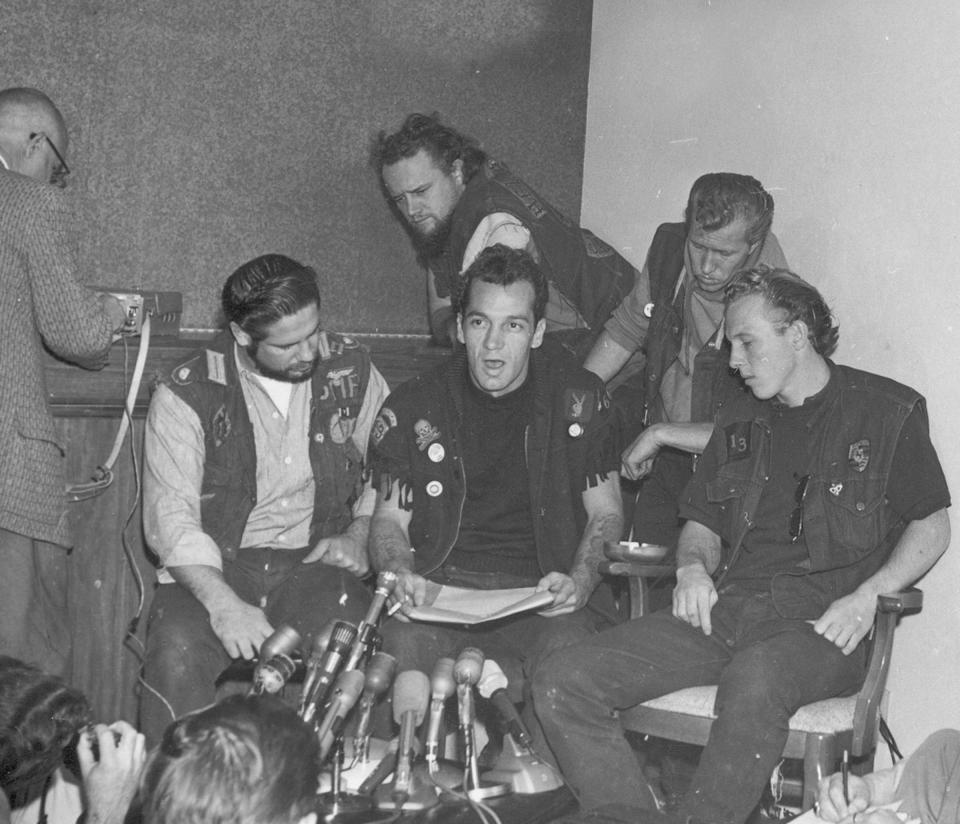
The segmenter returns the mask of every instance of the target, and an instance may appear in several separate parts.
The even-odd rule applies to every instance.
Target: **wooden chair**
[[[828,699],[801,707],[790,719],[788,738],[783,751],[784,758],[800,759],[803,763],[801,798],[804,811],[814,805],[819,779],[835,771],[844,750],[849,753],[852,771],[861,775],[872,771],[882,709],[886,701],[886,690],[895,628],[900,614],[919,611],[922,607],[922,592],[914,587],[904,591],[880,596],[869,648],[866,678],[859,692],[849,697]],[[715,685],[683,689],[637,705],[620,713],[622,728],[642,734],[701,746],[705,745],[714,719]],[[646,579],[663,577],[664,565],[619,561],[608,561],[601,564],[601,570],[608,575],[627,576],[630,588],[632,618],[644,615]]]

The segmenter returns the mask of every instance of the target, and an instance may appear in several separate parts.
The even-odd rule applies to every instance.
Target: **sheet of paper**
[[[536,592],[534,587],[492,590],[467,589],[428,583],[426,603],[419,607],[412,607],[406,611],[407,617],[418,621],[472,625],[496,620],[522,612],[540,609],[552,603],[553,597],[548,591]]]

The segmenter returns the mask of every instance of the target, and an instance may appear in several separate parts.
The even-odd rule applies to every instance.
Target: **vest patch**
[[[593,415],[595,406],[598,400],[592,390],[566,389],[564,393],[564,414],[565,420],[586,423],[590,421]]]
[[[724,429],[726,446],[729,460],[737,460],[749,457],[752,453],[751,432],[751,421],[741,421],[729,425]]]
[[[596,258],[604,258],[609,257],[615,254],[615,250],[611,246],[588,230],[581,230],[586,252],[589,257]]]
[[[870,443],[869,439],[863,439],[850,444],[848,448],[848,463],[851,468],[858,472],[864,472],[869,464],[870,456]]]
[[[440,438],[440,431],[428,421],[424,419],[419,419],[414,425],[414,431],[416,435],[416,441],[419,451],[423,452],[429,445]]]
[[[547,214],[547,210],[542,206],[536,196],[527,186],[517,179],[512,178],[508,179],[501,179],[500,184],[518,198],[529,211],[532,217],[537,220],[541,219]]]
[[[225,358],[223,353],[207,349],[206,353],[207,377],[210,381],[224,386],[227,384]]]
[[[232,428],[231,420],[225,406],[221,406],[214,415],[211,422],[211,431],[214,441],[215,448],[221,447],[229,436]]]
[[[374,445],[378,445],[383,439],[389,430],[397,426],[397,418],[394,412],[389,408],[384,406],[381,409],[374,423],[372,430],[372,436]]]
[[[339,401],[342,405],[346,402],[356,400],[359,396],[360,383],[359,376],[355,367],[351,366],[345,368],[331,370],[327,372],[325,383],[321,396],[321,400],[326,400],[332,397]]]
[[[353,435],[356,427],[356,418],[346,416],[337,411],[332,414],[329,420],[329,434],[334,443],[343,444]]]

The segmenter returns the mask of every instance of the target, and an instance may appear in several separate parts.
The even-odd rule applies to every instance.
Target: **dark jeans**
[[[611,623],[587,607],[574,613],[553,617],[545,617],[532,613],[523,613],[495,622],[466,627],[462,626],[400,621],[394,618],[385,623],[382,630],[384,650],[398,658],[398,671],[417,669],[430,676],[438,657],[456,658],[465,647],[478,647],[486,657],[495,660],[503,670],[509,682],[507,692],[513,702],[524,702],[523,718],[533,736],[535,749],[544,757],[549,757],[549,752],[544,750],[545,741],[534,716],[529,693],[529,680],[539,664],[549,654],[563,647],[583,641]],[[456,585],[463,586],[469,573],[458,575]],[[511,582],[502,578],[494,588],[511,586]]]
[[[534,676],[533,693],[537,715],[560,767],[586,810],[612,803],[647,807],[635,758],[620,726],[617,711],[684,687],[718,684],[715,723],[679,815],[720,824],[741,824],[755,807],[786,742],[789,717],[802,705],[824,698],[853,693],[864,676],[864,646],[848,656],[813,631],[808,622],[779,618],[768,596],[722,594],[712,611],[712,632],[710,636],[663,611],[608,629],[585,643],[564,649],[544,660]]]
[[[231,660],[210,625],[209,613],[192,594],[178,584],[162,584],[157,587],[150,613],[144,664],[144,679],[148,686],[141,691],[140,727],[150,745],[158,743],[166,726],[172,721],[171,711],[151,690],[156,690],[169,704],[176,718],[215,701],[215,679]],[[237,560],[224,562],[224,578],[239,597],[251,604],[261,605],[274,628],[287,623],[303,637],[302,650],[309,653],[314,635],[330,621],[341,620],[357,623],[365,614],[371,599],[370,590],[351,574],[322,563],[300,564],[308,550],[272,550],[251,548],[239,550]]]

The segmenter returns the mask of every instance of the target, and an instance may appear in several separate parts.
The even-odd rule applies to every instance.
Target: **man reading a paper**
[[[464,646],[476,646],[498,661],[509,677],[513,700],[541,657],[611,623],[615,614],[608,589],[598,585],[604,540],[617,541],[623,524],[618,482],[619,450],[608,399],[601,379],[579,367],[568,351],[544,341],[547,282],[528,253],[497,245],[482,251],[461,279],[456,334],[463,345],[442,367],[405,383],[388,398],[373,427],[369,462],[378,498],[371,525],[370,552],[374,569],[395,571],[400,577],[394,594],[400,612],[383,627],[384,649],[398,657],[400,669],[415,668],[430,673],[438,656],[456,656]],[[432,600],[437,584],[479,590],[528,587],[551,597],[540,610],[467,626],[410,621],[406,614]]]

